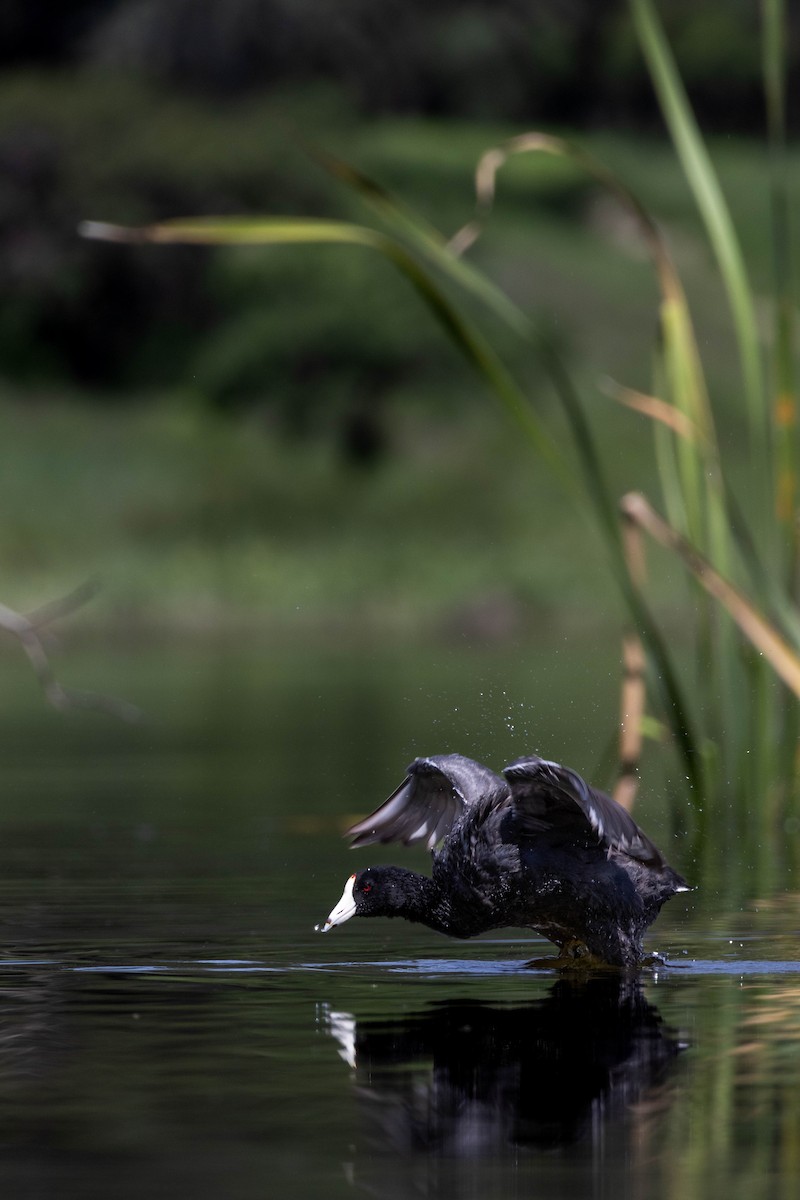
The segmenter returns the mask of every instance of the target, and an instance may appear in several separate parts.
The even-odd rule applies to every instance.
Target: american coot
[[[410,766],[405,780],[383,805],[348,831],[354,847],[380,842],[425,843],[433,852],[432,878],[394,865],[368,868],[351,875],[340,900],[318,930],[327,931],[354,916],[400,916],[454,937],[466,938],[502,926],[527,926],[554,942],[561,951],[553,966],[596,962],[621,967],[638,965],[642,959],[642,937],[665,901],[677,892],[689,889],[625,810],[605,794],[592,788],[573,770],[539,757],[521,758],[504,769],[502,778],[479,763],[457,754],[417,758]]]

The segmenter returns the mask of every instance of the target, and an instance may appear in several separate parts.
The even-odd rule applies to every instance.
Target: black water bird
[[[417,758],[408,769],[406,780],[377,810],[348,830],[354,848],[378,842],[425,843],[434,854],[431,878],[397,866],[369,867],[350,876],[341,898],[319,930],[327,931],[354,916],[399,916],[454,937],[467,938],[492,929],[508,926],[528,927],[555,943],[561,955],[547,962],[561,966],[597,963],[626,968],[642,963],[642,937],[666,900],[688,888],[626,811],[609,796],[589,786],[574,770],[538,757],[521,758],[504,769],[502,778],[478,762],[457,754]]]

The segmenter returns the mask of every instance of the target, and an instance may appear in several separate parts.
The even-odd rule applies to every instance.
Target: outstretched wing
[[[556,763],[536,757],[519,759],[504,769],[503,774],[508,782],[515,808],[524,828],[534,832],[563,828],[567,832],[573,824],[576,831],[590,829],[602,843],[656,869],[666,867],[664,857],[627,812],[609,796],[589,786],[575,771]]]
[[[415,759],[408,768],[406,779],[386,801],[370,815],[350,828],[346,833],[353,838],[352,847],[376,843],[400,842],[406,845],[424,841],[431,850],[469,806],[488,794],[508,791],[504,781],[493,772],[481,764],[461,755],[450,754]]]

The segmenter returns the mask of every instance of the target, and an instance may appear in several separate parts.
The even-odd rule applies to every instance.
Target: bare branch
[[[97,580],[88,580],[63,597],[50,602],[26,614],[27,621],[37,630],[64,616],[69,615],[87,603],[97,595],[101,587]]]
[[[4,629],[17,638],[26,654],[48,702],[59,711],[71,708],[80,708],[104,712],[128,722],[138,721],[142,714],[138,708],[124,700],[94,692],[65,688],[56,677],[39,633],[54,620],[76,610],[96,593],[98,585],[88,582],[66,596],[34,611],[30,616],[25,616],[0,602],[0,629]]]

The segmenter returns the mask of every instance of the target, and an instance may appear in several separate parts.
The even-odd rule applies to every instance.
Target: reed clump
[[[770,183],[776,270],[772,299],[773,336],[765,346],[735,226],[652,1],[629,0],[629,11],[670,135],[701,215],[728,302],[749,438],[749,472],[738,495],[730,481],[687,296],[667,241],[654,218],[623,180],[574,142],[542,132],[525,133],[485,152],[476,168],[476,216],[448,237],[350,164],[312,150],[331,175],[357,195],[376,220],[373,224],[291,217],[179,219],[137,229],[91,222],[82,229],[85,236],[128,242],[261,245],[338,244],[379,252],[401,272],[570,497],[592,510],[629,617],[625,656],[647,682],[649,719],[637,684],[625,741],[626,796],[642,732],[665,731],[683,767],[701,834],[716,811],[733,814],[732,830],[741,829],[755,810],[774,829],[800,813],[799,701],[800,693],[800,611],[798,607],[798,477],[791,251],[784,165],[784,0],[764,0],[762,8],[764,76],[771,166]],[[615,198],[637,230],[652,264],[659,290],[658,326],[652,354],[652,384],[647,392],[611,382],[605,391],[652,423],[660,494],[616,496],[607,483],[605,466],[586,414],[586,401],[549,338],[501,288],[469,259],[491,215],[500,172],[509,159],[522,153],[566,157]],[[694,630],[691,663],[668,642],[655,618],[643,561],[643,538],[654,541],[686,569]],[[553,436],[487,334],[499,319],[538,354],[561,401],[574,441],[570,453]]]

